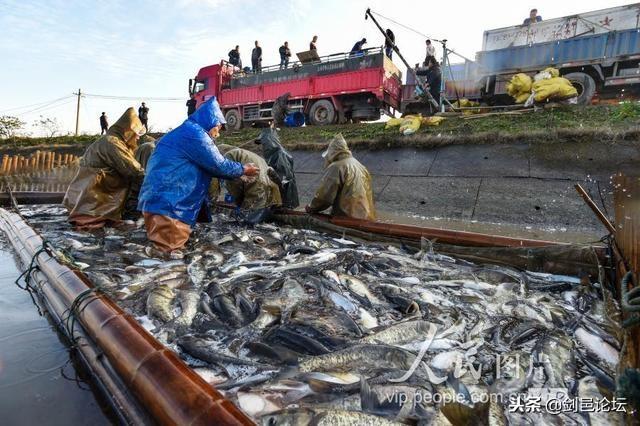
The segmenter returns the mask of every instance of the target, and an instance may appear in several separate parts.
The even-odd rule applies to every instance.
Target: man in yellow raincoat
[[[243,177],[232,180],[225,180],[225,186],[230,195],[234,198],[236,205],[244,209],[254,210],[282,204],[281,194],[278,185],[270,178],[269,167],[264,159],[257,154],[247,150],[224,144],[217,145],[219,150],[227,159],[243,164],[252,163],[256,165],[260,171],[258,175],[253,177]],[[219,189],[218,183],[214,179],[210,192],[214,202],[220,190],[216,190],[216,185]],[[276,174],[272,171],[271,176]]]
[[[323,154],[325,161],[325,171],[314,197],[310,204],[305,208],[308,213],[320,212],[332,206],[331,215],[342,216],[371,220],[375,219],[375,209],[373,201],[371,177],[367,169],[357,160],[353,157],[342,134],[337,134],[329,144],[328,148]]]
[[[129,108],[108,130],[106,134],[91,144],[86,150],[80,161],[78,172],[71,182],[64,197],[63,203],[69,211],[69,222],[82,229],[97,229],[107,225],[117,224],[121,220],[125,204],[131,184],[141,181],[144,176],[144,170],[134,156],[138,140],[146,131],[133,108]]]

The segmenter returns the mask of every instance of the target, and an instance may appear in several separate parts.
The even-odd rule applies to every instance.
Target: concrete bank
[[[424,150],[412,148],[369,151],[354,151],[355,156],[372,172],[375,199],[381,219],[396,222],[548,239],[583,242],[597,240],[607,232],[574,190],[576,182],[585,187],[603,210],[612,216],[612,185],[610,177],[620,171],[630,175],[637,174],[640,161],[640,144],[629,140],[612,143],[519,143],[513,144],[453,145]],[[322,159],[319,152],[294,151],[295,165],[301,198],[305,204],[312,198],[322,171]]]

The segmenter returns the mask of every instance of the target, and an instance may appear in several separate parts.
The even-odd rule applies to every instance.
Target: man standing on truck
[[[395,44],[395,36],[391,29],[387,29],[385,33],[386,34],[384,46],[385,46],[385,53],[391,60]]]
[[[435,59],[436,51],[435,52],[435,47],[431,42],[431,40],[427,39],[426,42],[426,54],[424,64],[426,66],[428,66],[429,62],[429,58],[432,57]]]
[[[542,21],[542,17],[536,14],[538,13],[537,9],[533,8],[535,9],[531,9],[530,13],[529,18],[527,18],[523,21],[523,25],[529,25],[532,23],[540,22]]]
[[[146,107],[145,102],[142,102],[141,105],[138,110],[138,115],[140,120],[144,126],[147,132],[148,132],[148,115],[149,109],[150,108]]]
[[[314,35],[311,42],[310,41],[309,50],[312,51],[316,51],[317,54],[317,42],[318,36],[316,35]]]
[[[367,42],[366,38],[362,38],[361,40],[355,43],[350,52],[351,56],[361,56],[365,53],[363,47]]]
[[[255,73],[260,73],[261,71],[262,53],[262,49],[259,45],[259,43],[256,39],[254,48],[252,51],[251,62],[252,60],[252,71]]]
[[[229,58],[228,62],[233,65],[239,68],[242,68],[242,63],[240,57],[239,49],[239,45],[236,45],[234,49],[230,50],[228,54]]]
[[[227,159],[222,156],[214,143],[225,120],[216,97],[212,97],[181,125],[165,135],[159,140],[147,166],[147,174],[140,191],[138,209],[143,212],[147,234],[155,249],[165,253],[170,253],[183,247],[190,235],[191,228],[199,217],[210,219],[208,191],[212,178],[235,179],[244,175],[256,176],[261,171],[253,164],[242,164]],[[156,253],[150,248],[150,253]]]
[[[280,64],[279,68],[280,70],[289,68],[288,67],[289,59],[291,56],[291,52],[288,46],[288,41],[285,41],[283,45],[279,48],[280,60]]]
[[[109,126],[108,125],[108,119],[105,112],[102,112],[102,114],[100,117],[101,135],[107,132]]]
[[[194,95],[192,94],[191,93],[190,98],[186,103],[187,109],[188,107],[187,115],[190,116],[196,109],[197,102]]]
[[[375,210],[373,200],[371,177],[366,167],[353,157],[342,134],[338,133],[329,144],[328,148],[322,155],[325,161],[325,171],[314,197],[310,204],[304,208],[309,213],[321,212],[332,206],[331,215],[342,216],[371,220],[375,219]]]

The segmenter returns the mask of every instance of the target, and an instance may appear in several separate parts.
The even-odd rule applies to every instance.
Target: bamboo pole
[[[8,166],[10,161],[10,158],[8,154],[4,154],[2,160],[2,164],[0,174],[5,175],[3,174],[7,174],[8,170]]]

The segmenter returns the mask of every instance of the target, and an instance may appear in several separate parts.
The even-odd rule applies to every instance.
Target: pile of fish
[[[239,406],[245,413],[263,424],[484,424],[617,424],[620,413],[576,412],[547,413],[543,404],[550,393],[562,388],[568,398],[612,398],[623,332],[610,319],[620,313],[600,285],[573,277],[530,272],[501,266],[475,264],[433,252],[426,243],[421,250],[350,240],[307,230],[264,224],[249,228],[225,213],[216,214],[212,223],[197,225],[182,258],[168,260],[149,257],[143,224],[91,233],[75,232],[66,222],[66,212],[58,206],[25,207],[23,214],[58,250],[59,256],[84,271],[90,279],[144,325],[159,340],[177,352],[197,372]],[[542,409],[530,411],[512,409],[516,397],[542,397]]]

